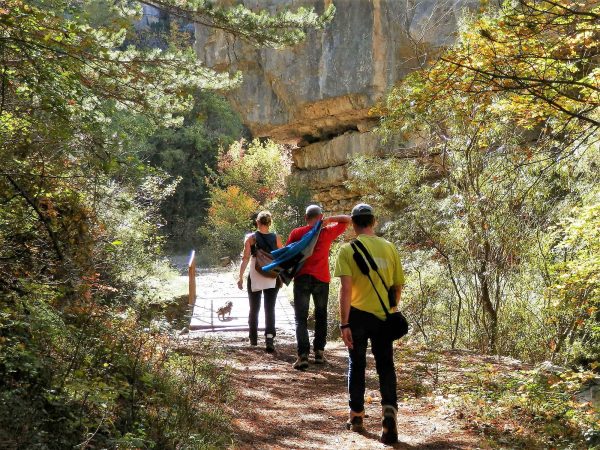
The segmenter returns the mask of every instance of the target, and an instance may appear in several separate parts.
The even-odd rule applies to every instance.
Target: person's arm
[[[277,234],[276,237],[276,244],[278,249],[283,247],[282,241],[280,235]]]
[[[341,336],[347,348],[352,349],[353,345],[351,329],[346,326],[349,322],[350,309],[352,292],[352,277],[348,275],[340,276],[341,286],[339,293],[340,326],[344,326],[341,330]]]
[[[286,245],[290,245],[289,244],[297,241],[298,240],[296,236],[295,230],[296,229],[292,230],[286,242]]]
[[[239,289],[242,290],[243,288],[243,278],[245,271],[250,259],[251,249],[251,237],[249,237],[245,240],[243,253],[238,280],[237,284]]]
[[[398,251],[396,247],[393,247],[394,251],[395,267],[393,284],[395,289],[395,301],[396,307],[398,306],[401,298],[401,294],[405,283],[405,278],[404,273]]]
[[[402,288],[403,290],[403,285],[394,285],[395,301],[395,305],[392,309],[393,312],[396,312],[398,309],[399,303],[401,298]]]
[[[340,223],[347,224],[351,222],[351,217],[347,215],[336,215],[338,216],[333,216],[324,218],[323,220],[323,224],[325,225],[331,223]]]
[[[351,220],[350,216],[342,215],[334,216],[324,219],[324,225],[322,229],[322,233],[328,236],[333,241],[345,232]]]
[[[397,285],[396,287],[395,285],[396,303],[397,304],[399,304],[400,298],[401,300],[401,295],[403,287],[403,285]]]

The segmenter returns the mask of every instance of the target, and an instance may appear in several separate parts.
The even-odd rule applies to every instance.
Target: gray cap
[[[315,216],[320,215],[322,214],[322,210],[320,206],[316,205],[312,204],[314,205],[309,205],[306,209],[306,210],[305,214],[308,216]]]
[[[364,216],[374,215],[373,208],[369,205],[365,203],[360,203],[353,207],[351,214],[351,217]]]

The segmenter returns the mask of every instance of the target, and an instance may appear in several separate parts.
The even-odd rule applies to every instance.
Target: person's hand
[[[353,343],[351,329],[349,328],[345,328],[341,330],[342,340],[343,338],[344,343],[348,349],[353,349]]]
[[[243,290],[243,279],[241,278],[239,279],[238,280],[237,285],[240,290]]]

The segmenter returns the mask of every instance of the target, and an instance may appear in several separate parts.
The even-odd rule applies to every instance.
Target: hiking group
[[[350,413],[346,428],[359,432],[363,431],[366,358],[367,347],[370,340],[379,379],[382,409],[382,442],[388,444],[397,442],[397,406],[396,377],[393,355],[393,341],[386,331],[386,321],[396,309],[404,282],[404,276],[398,251],[393,244],[375,234],[375,216],[372,206],[362,203],[354,207],[350,215],[324,217],[321,208],[316,205],[307,206],[305,215],[306,225],[292,230],[285,247],[298,243],[316,226],[321,225],[320,231],[310,254],[294,274],[293,300],[296,330],[297,358],[293,365],[293,369],[306,370],[309,366],[310,342],[307,323],[311,296],[314,304],[315,329],[313,343],[314,364],[324,364],[326,360],[324,355],[327,333],[327,308],[330,281],[329,256],[331,245],[351,224],[356,236],[354,240],[341,246],[335,263],[334,276],[340,277],[339,310],[341,336],[349,352],[348,389]],[[272,220],[269,211],[261,211],[256,218],[256,232],[246,236],[237,286],[243,290],[243,279],[246,268],[250,266],[247,287],[250,307],[249,320],[250,345],[258,344],[258,317],[262,295],[264,292],[265,328],[265,351],[274,352],[275,324],[275,301],[281,284],[278,278],[263,275],[255,264],[260,251],[272,252],[283,247],[280,237],[269,231]],[[379,278],[369,276],[372,268]],[[382,298],[387,299],[389,304],[385,305]]]

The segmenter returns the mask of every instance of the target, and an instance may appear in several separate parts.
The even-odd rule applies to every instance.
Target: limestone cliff
[[[322,32],[310,32],[304,42],[292,48],[280,49],[257,49],[242,41],[236,41],[222,32],[196,25],[196,52],[209,67],[243,71],[244,79],[240,87],[227,95],[255,136],[268,136],[278,141],[298,145],[294,153],[294,175],[311,187],[315,201],[323,203],[327,210],[336,212],[345,210],[358,197],[343,187],[348,159],[355,154],[379,153],[385,150],[379,139],[369,131],[377,124],[377,119],[369,115],[369,111],[390,87],[418,65],[415,55],[427,54],[428,50],[449,43],[466,0],[244,0],[243,4],[251,8],[266,8],[272,11],[303,6],[313,6],[320,13],[332,2],[336,5],[336,15],[331,24]]]

